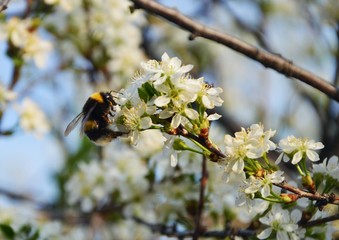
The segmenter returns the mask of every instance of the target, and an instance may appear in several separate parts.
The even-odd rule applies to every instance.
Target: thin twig
[[[147,226],[152,232],[157,233],[170,237],[176,237],[179,239],[195,236],[193,231],[178,231],[175,224],[170,226],[164,225],[166,224],[150,223],[140,218],[135,216],[133,219],[136,222],[143,225]],[[200,237],[210,237],[224,239],[227,237],[233,236],[248,237],[253,236],[257,233],[253,230],[241,229],[236,230],[234,229],[224,229],[226,230],[207,231],[200,234]]]
[[[297,194],[298,198],[307,198],[310,200],[315,200],[321,202],[322,202],[323,206],[327,204],[332,204],[339,205],[339,197],[337,197],[333,194],[327,195],[329,194],[320,194],[317,192],[313,193],[304,191],[296,187],[290,185],[285,182],[281,182],[283,183],[274,184],[274,185],[286,190],[294,193]]]
[[[10,83],[9,90],[13,90],[14,87],[18,81],[20,77],[21,70],[21,66],[14,64],[14,68],[12,72],[11,82]]]
[[[302,227],[306,228],[316,226],[318,226],[325,223],[337,220],[339,219],[339,213],[328,217],[327,217],[319,219],[318,219],[311,221],[301,224]]]
[[[219,158],[224,158],[227,156],[224,154],[216,147],[210,142],[208,138],[205,138],[199,137],[193,134],[188,131],[181,125],[175,130],[177,131],[173,134],[175,135],[179,135],[189,139],[191,139],[197,142],[203,146],[207,149],[212,153],[214,154]],[[210,158],[210,160],[216,162],[217,160],[213,158]]]
[[[205,156],[203,156],[202,163],[201,177],[200,184],[199,200],[198,204],[198,208],[195,220],[196,227],[193,235],[193,240],[197,240],[199,236],[202,229],[201,228],[201,220],[203,212],[204,204],[205,190],[207,183],[208,177],[207,166],[207,160]]]
[[[1,1],[0,6],[0,14],[3,10],[4,12],[8,7],[8,3],[9,5],[10,0],[3,0],[5,1]]]
[[[224,45],[260,63],[264,66],[275,70],[280,73],[284,74],[286,76],[295,78],[319,90],[339,102],[339,90],[334,86],[322,78],[298,66],[294,65],[291,61],[286,59],[280,55],[271,53],[256,47],[228,34],[220,32],[205,26],[187,17],[175,10],[164,6],[152,0],[131,0],[134,4],[136,8],[140,8],[158,16],[160,16],[188,31],[191,32],[190,40],[198,37],[202,37]]]

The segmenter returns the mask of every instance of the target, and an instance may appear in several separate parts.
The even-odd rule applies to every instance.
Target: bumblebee
[[[64,133],[65,136],[68,136],[71,131],[81,122],[81,133],[85,133],[89,139],[98,145],[104,145],[108,143],[113,139],[124,134],[121,132],[116,132],[109,128],[109,126],[112,122],[109,118],[114,116],[114,111],[113,107],[117,104],[116,103],[113,98],[112,91],[108,92],[96,92],[91,95],[86,102],[83,107],[82,112],[77,115],[68,125]]]

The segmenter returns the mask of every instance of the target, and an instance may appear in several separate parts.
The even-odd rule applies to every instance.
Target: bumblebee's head
[[[111,107],[112,106],[116,105],[116,104],[113,98],[112,91],[108,92],[104,92],[103,91],[102,96],[104,100],[104,102],[108,103]]]

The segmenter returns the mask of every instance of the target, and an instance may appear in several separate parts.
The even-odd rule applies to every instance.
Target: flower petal
[[[314,151],[310,150],[306,150],[306,154],[309,159],[310,160],[314,162],[319,160],[319,155]]]
[[[302,158],[302,153],[303,152],[299,151],[295,154],[294,155],[292,160],[292,164],[294,164],[294,165],[298,163],[299,163]]]
[[[216,113],[212,114],[207,117],[207,120],[212,121],[220,119],[222,116]]]
[[[143,117],[142,119],[141,117],[140,123],[140,127],[143,129],[149,129],[147,128],[151,127],[152,123],[152,121],[150,117]]]
[[[161,107],[165,106],[169,103],[171,99],[167,96],[159,96],[159,97],[155,99],[154,104],[159,107]]]
[[[175,114],[173,118],[172,119],[171,123],[171,127],[175,129],[175,128],[179,128],[177,127],[180,125],[181,121],[181,115],[179,114]]]
[[[256,236],[260,239],[266,239],[270,236],[272,232],[272,228],[268,228],[264,230],[259,234]]]
[[[193,120],[198,119],[199,115],[197,111],[193,109],[189,108],[186,108],[185,111],[186,116],[191,119]]]

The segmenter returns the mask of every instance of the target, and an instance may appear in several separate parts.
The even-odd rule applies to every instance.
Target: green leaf
[[[157,92],[153,85],[148,82],[147,82],[142,85],[146,90],[148,94],[150,100],[154,95],[157,95]]]
[[[143,88],[142,87],[138,89],[138,94],[140,98],[141,99],[145,102],[149,101],[148,100],[148,96],[147,91]]]
[[[14,239],[15,235],[15,233],[11,226],[4,224],[0,224],[0,227],[1,231],[6,238],[10,239]]]
[[[152,84],[148,82],[147,82],[143,84],[142,85],[138,90],[139,97],[144,101],[146,102],[150,100],[153,96],[158,95],[158,93]]]

